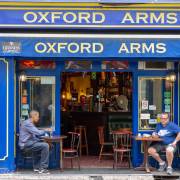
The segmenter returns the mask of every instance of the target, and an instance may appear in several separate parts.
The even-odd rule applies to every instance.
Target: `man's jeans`
[[[49,164],[49,145],[47,143],[43,142],[36,142],[30,146],[25,145],[25,149],[29,151],[32,151],[33,159],[33,168],[36,169],[43,169],[43,168],[47,169]]]

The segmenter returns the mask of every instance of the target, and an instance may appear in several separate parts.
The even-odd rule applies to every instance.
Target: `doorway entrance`
[[[76,131],[78,127],[82,127],[86,130],[81,132],[82,142],[82,149],[79,150],[81,158],[81,168],[113,168],[113,140],[112,131],[127,131],[132,132],[132,72],[62,72],[61,75],[61,133],[66,134],[69,132]],[[123,162],[121,165],[122,166],[128,167],[127,157],[124,157]],[[107,142],[110,144],[102,148],[101,140],[103,137],[103,142]],[[64,167],[70,167],[66,161]],[[103,132],[100,135],[100,128],[103,128]],[[65,146],[68,145],[69,141]]]

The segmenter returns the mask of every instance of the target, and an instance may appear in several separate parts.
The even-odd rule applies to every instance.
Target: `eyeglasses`
[[[160,118],[163,120],[168,120],[168,118]]]

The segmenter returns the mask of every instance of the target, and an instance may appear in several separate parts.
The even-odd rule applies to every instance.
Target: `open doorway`
[[[112,146],[113,140],[111,132],[116,130],[121,131],[125,129],[132,132],[132,72],[62,72],[61,75],[61,134],[66,134],[70,131],[75,131],[75,128],[81,126],[85,128],[87,140],[87,147],[86,144],[86,139],[84,134],[82,134],[82,142],[85,146],[81,148],[80,152],[81,156],[80,160],[82,168],[113,168],[113,151]],[[104,152],[108,154],[107,156],[105,155],[100,156],[101,145],[99,131],[99,127],[103,127],[103,135],[105,142],[110,142],[111,145],[103,148]],[[70,167],[69,161],[65,161],[64,168]],[[126,159],[125,159],[123,166],[128,167]]]

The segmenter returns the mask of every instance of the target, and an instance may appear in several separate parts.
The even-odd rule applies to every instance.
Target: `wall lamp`
[[[27,76],[26,76],[25,72],[22,72],[19,77],[20,81],[25,82],[27,80]]]
[[[176,80],[176,74],[174,72],[170,72],[166,77],[166,80],[172,82],[170,83],[174,83]]]

